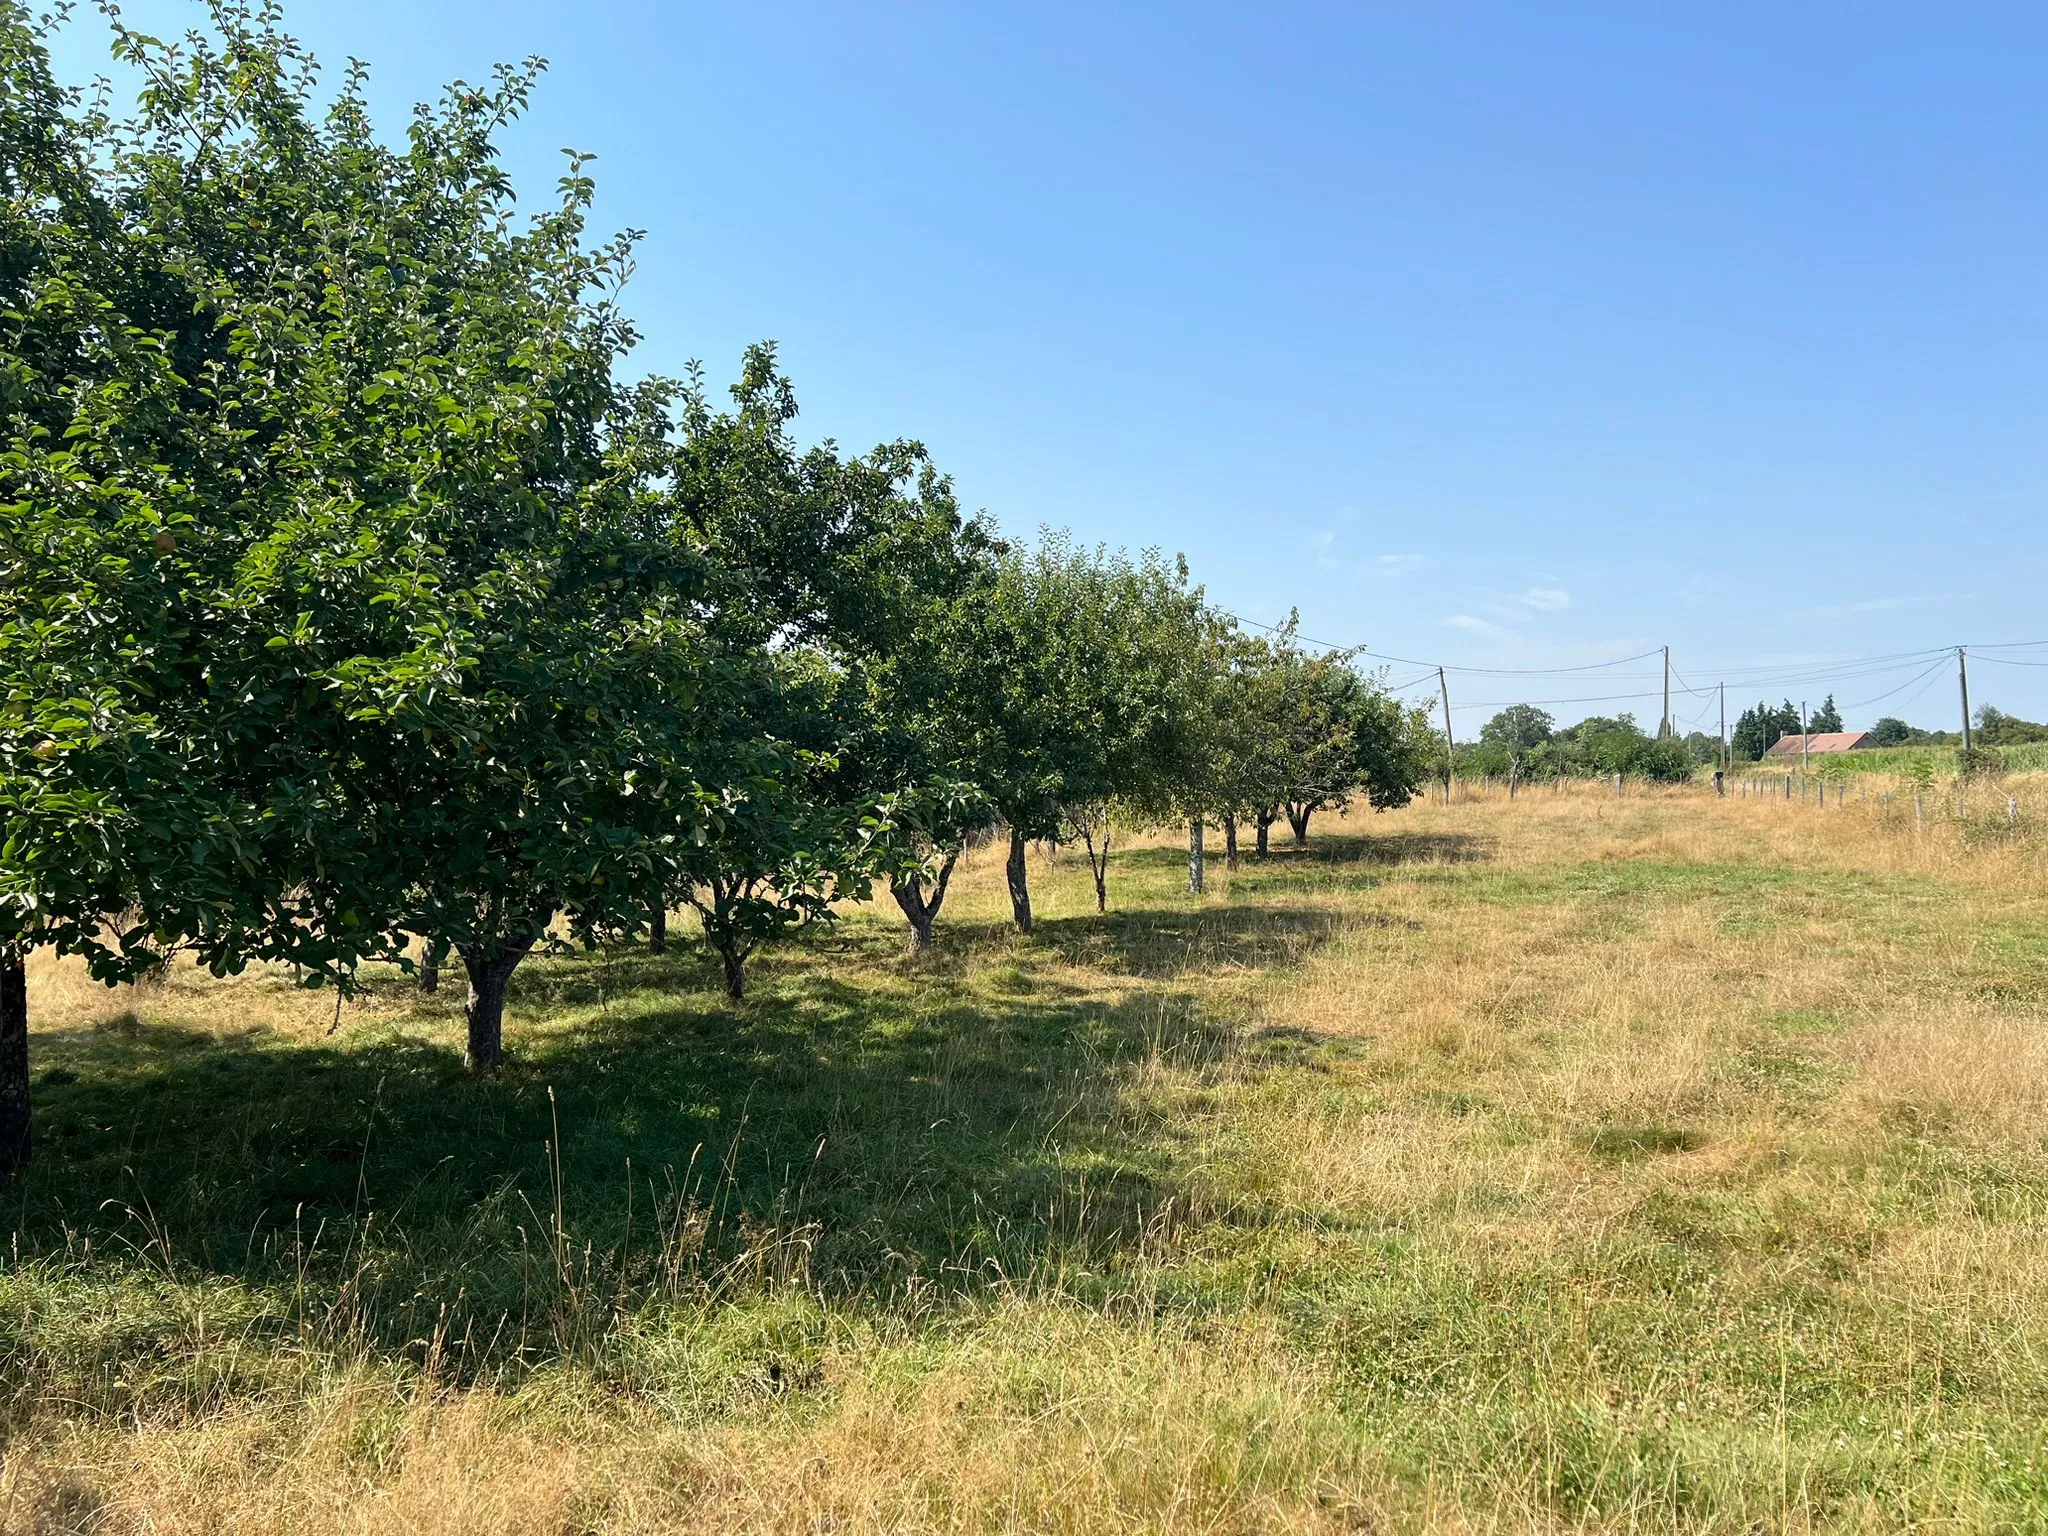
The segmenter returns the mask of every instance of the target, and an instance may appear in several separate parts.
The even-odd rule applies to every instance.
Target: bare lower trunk
[[[1013,916],[1017,927],[1021,932],[1030,933],[1033,923],[1026,867],[1026,855],[1027,843],[1023,833],[1013,826],[1010,835],[1010,850],[1006,868],[1006,877],[1013,908]]]
[[[1233,813],[1222,818],[1226,841],[1226,868],[1234,872],[1239,866],[1238,832],[1237,819]]]
[[[1287,814],[1295,845],[1300,847],[1305,845],[1313,807],[1289,805]]]
[[[720,944],[719,949],[724,985],[729,999],[735,1002],[743,1002],[745,995],[745,954],[735,942],[727,941]]]
[[[650,955],[664,955],[667,947],[667,912],[665,903],[658,898],[650,907],[649,939],[648,943]]]
[[[956,853],[948,855],[941,865],[927,896],[922,875],[916,874],[889,882],[891,893],[912,928],[910,946],[913,953],[922,953],[933,945],[933,926],[945,899],[950,879],[958,857]]]
[[[1099,851],[1094,843],[1094,832],[1085,820],[1079,826],[1094,883],[1099,914],[1106,913],[1106,871],[1111,849],[1112,834],[1106,818],[1101,825],[1102,842]]]
[[[424,943],[419,973],[419,988],[424,993],[437,993],[440,985],[441,971],[451,948],[445,939],[427,938]]]
[[[468,1041],[464,1064],[472,1071],[489,1071],[502,1061],[503,1012],[507,986],[514,970],[532,948],[533,938],[521,940],[501,940],[489,945],[465,946],[461,951],[469,982],[466,1016]]]
[[[24,955],[14,950],[0,950],[0,1176],[15,1173],[27,1163],[31,1149],[29,1059]]]
[[[1272,809],[1263,809],[1258,814],[1256,821],[1255,857],[1262,861],[1268,858],[1270,828],[1277,815],[1277,811]]]
[[[1204,823],[1199,817],[1189,822],[1188,884],[1190,892],[1198,894],[1203,891],[1205,872]]]

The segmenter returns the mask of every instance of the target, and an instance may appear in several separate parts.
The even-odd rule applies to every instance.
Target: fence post
[[[1714,786],[1718,797],[1725,797],[1725,780],[1723,771],[1717,769],[1714,774]]]
[[[2017,804],[2015,796],[2009,795],[2007,804],[2008,816],[2009,825],[2017,825]]]
[[[1916,822],[1916,831],[1925,831],[1925,822],[1924,796],[1916,793],[1914,799]]]
[[[1623,782],[1623,775],[1618,772],[1614,774],[1613,784],[1614,786],[1614,793],[1617,798],[1622,796]]]

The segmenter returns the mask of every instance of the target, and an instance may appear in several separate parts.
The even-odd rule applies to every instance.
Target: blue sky
[[[964,496],[1015,532],[1058,523],[1089,539],[1183,550],[1217,602],[1266,623],[1298,606],[1307,635],[1460,668],[1537,669],[1605,662],[1669,643],[1682,678],[1745,698],[1837,694],[1854,725],[1895,710],[1929,726],[1955,723],[1954,672],[1910,664],[1838,678],[1846,659],[2048,637],[2042,581],[2048,546],[2048,97],[2039,86],[2048,15],[2037,7],[1089,6],[986,7],[296,0],[289,22],[330,64],[367,59],[387,123],[445,82],[533,52],[552,62],[533,113],[503,147],[537,200],[571,146],[597,154],[601,223],[647,231],[632,295],[650,371],[698,358],[722,381],[749,340],[779,341],[812,433],[858,448],[895,435],[923,438]],[[1658,684],[1640,662],[1579,677],[1452,674],[1461,735],[1501,700],[1556,698],[1559,717],[1658,704],[1605,697]],[[2048,717],[2046,647],[1981,654],[1972,697]],[[129,0],[129,21],[163,33],[189,24],[191,5]],[[74,77],[105,68],[92,25],[78,24],[63,56]]]

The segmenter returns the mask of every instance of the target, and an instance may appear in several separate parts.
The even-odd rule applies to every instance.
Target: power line
[[[1915,674],[1896,686],[1846,707],[1858,710],[1908,690],[1942,669],[1955,647],[1932,648],[1828,661],[1797,662],[1710,669],[1721,679],[1717,686],[1761,690],[1846,683],[1912,669]],[[1437,663],[1376,650],[1368,645],[1342,646],[1295,631],[1293,637],[1318,648],[1357,653],[1374,662],[1391,663],[1424,669],[1403,683],[1387,685],[1390,693],[1402,693],[1440,680],[1443,674],[1477,678],[1609,678],[1617,682],[1662,680],[1663,672],[1627,674],[1612,670],[1662,655],[1662,647],[1609,661],[1548,668],[1496,668]],[[1642,691],[1532,699],[1467,701],[1453,707],[1462,710],[1500,709],[1516,704],[1543,706],[1622,703],[1660,699],[1662,690],[1648,687]],[[2006,666],[2048,668],[2048,661],[1980,654],[1987,651],[2048,649],[2048,639],[1968,646],[1986,662]],[[1717,688],[1692,685],[1674,665],[1670,671],[1678,691],[1709,702],[1688,723],[1697,723],[1711,707]],[[1219,610],[1232,620],[1272,634],[1287,634],[1287,627],[1265,624],[1226,610]]]
[[[1333,650],[1361,652],[1374,660],[1427,668],[1432,676],[1439,670],[1462,675],[1505,676],[1542,676],[1597,671],[1641,660],[1660,653],[1656,648],[1631,656],[1604,662],[1563,667],[1515,669],[1470,667],[1405,657],[1374,649],[1369,645],[1341,645],[1304,634],[1297,629],[1294,636],[1312,646]],[[1288,633],[1287,627],[1271,625],[1252,620],[1228,610],[1218,609],[1224,615],[1236,621],[1272,634]]]
[[[1933,662],[1913,678],[1871,698],[1855,702],[1848,706],[1852,710],[1861,709],[1887,698],[1931,676],[1945,667],[1948,657],[1944,655]]]

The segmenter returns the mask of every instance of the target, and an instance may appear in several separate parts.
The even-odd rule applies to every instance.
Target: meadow
[[[31,971],[39,1153],[7,1197],[0,1279],[0,1530],[27,1532],[1707,1531],[2048,1530],[2048,802],[2048,788],[2023,778],[1936,799],[1924,830],[1902,796],[1717,799],[1703,787],[1548,786],[1317,820],[1308,841],[1186,891],[1184,850],[1154,837],[1117,852],[1101,917],[1081,853],[1034,854],[1038,931],[1009,929],[999,847],[971,858],[924,958],[881,906],[762,954],[750,1000],[731,1005],[697,945],[535,959],[515,976],[500,1074],[463,1074],[459,984],[427,997],[393,970],[344,1007],[275,973],[218,982],[190,970],[112,992],[43,955]]]

